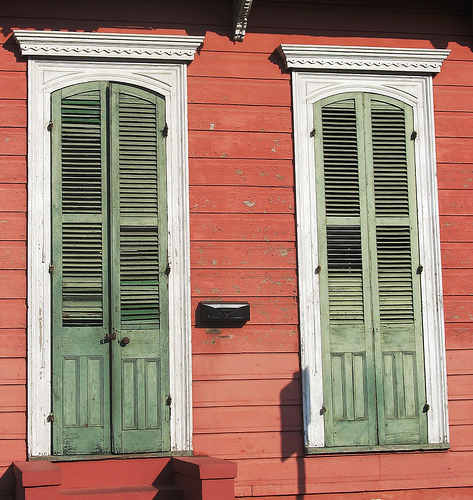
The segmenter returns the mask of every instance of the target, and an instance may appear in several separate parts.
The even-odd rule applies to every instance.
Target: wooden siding
[[[236,492],[240,498],[308,498],[348,498],[342,493],[359,492],[349,498],[417,499],[470,497],[473,484],[473,260],[471,249],[473,242],[473,72],[471,4],[470,0],[391,1],[365,0],[313,1],[254,0],[244,43],[231,42],[231,3],[219,0],[159,2],[117,0],[43,3],[20,0],[2,5],[0,64],[0,373],[0,497],[13,495],[12,461],[26,459],[26,140],[26,63],[10,33],[15,28],[205,35],[204,45],[188,68],[191,261],[192,311],[202,299],[249,300],[252,320],[242,328],[208,329],[193,325],[194,452],[238,461]],[[291,95],[291,79],[275,50],[282,43],[427,48],[448,48],[452,51],[440,74],[434,78],[434,95],[445,309],[451,451],[438,452],[304,457],[299,359]]]

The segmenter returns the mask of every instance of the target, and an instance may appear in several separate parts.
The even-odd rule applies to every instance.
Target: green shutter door
[[[169,446],[169,409],[165,405],[168,389],[167,315],[166,238],[166,195],[164,138],[159,132],[164,126],[164,101],[157,96],[134,88],[104,82],[77,85],[55,92],[52,98],[52,220],[53,374],[53,453],[59,455],[94,454],[168,450]]]
[[[112,204],[111,217],[113,258],[112,263],[112,324],[121,343],[120,348],[114,350],[113,368],[122,375],[111,379],[114,409],[113,430],[115,453],[140,452],[169,449],[169,408],[165,405],[168,394],[167,274],[166,180],[163,131],[165,126],[164,103],[158,96],[133,88],[117,84],[111,84],[111,126],[112,132],[111,167]]]
[[[419,279],[413,270],[414,261],[418,260],[413,146],[406,131],[412,128],[412,109],[393,100],[360,93],[333,96],[314,105],[314,120],[322,126],[315,134],[316,158],[318,245],[320,272],[321,315],[326,446],[336,447],[418,443],[426,441],[425,421],[420,409],[425,401]]]

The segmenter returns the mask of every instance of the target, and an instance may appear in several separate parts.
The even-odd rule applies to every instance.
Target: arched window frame
[[[426,384],[426,394],[430,409],[428,413],[428,444],[417,448],[441,447],[448,446],[448,409],[446,379],[445,342],[441,272],[438,196],[436,173],[433,94],[432,75],[438,72],[449,51],[443,50],[289,45],[280,45],[279,51],[292,75],[298,260],[302,382],[303,390],[304,441],[307,452],[329,451],[325,447],[323,407],[322,362],[319,285],[317,246],[316,199],[314,137],[313,130],[318,126],[314,122],[313,104],[324,98],[347,92],[368,92],[398,99],[412,107],[414,115],[414,127],[417,133],[415,152],[420,258],[424,268],[421,278]]]

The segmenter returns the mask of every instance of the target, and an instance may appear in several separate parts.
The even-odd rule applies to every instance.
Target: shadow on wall
[[[281,447],[281,461],[284,462],[294,456],[297,464],[297,499],[302,499],[306,492],[306,477],[304,453],[303,438],[303,433],[300,428],[304,428],[303,424],[300,420],[302,416],[301,412],[294,412],[294,406],[287,402],[298,399],[299,409],[303,405],[300,398],[301,390],[301,372],[294,372],[291,382],[282,389],[280,393]],[[295,428],[299,432],[292,432]]]

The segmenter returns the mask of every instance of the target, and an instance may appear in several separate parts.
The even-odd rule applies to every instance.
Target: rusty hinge
[[[420,265],[417,267],[416,274],[420,275],[423,271],[423,267],[424,266]]]
[[[316,128],[312,129],[310,133],[310,137],[315,137],[316,133],[316,129],[314,129]]]
[[[427,403],[425,403],[423,407],[423,413],[427,413],[430,409],[430,405]]]
[[[171,395],[168,395],[167,399],[166,400],[166,405],[171,406],[172,402],[172,398]]]
[[[164,129],[163,128],[162,133],[163,137],[167,137],[168,135],[169,127],[168,129],[168,125],[166,122]]]
[[[411,134],[411,140],[415,140],[416,139],[418,134],[416,133],[418,132],[414,131]]]
[[[54,422],[54,415],[52,411],[47,417],[47,421],[50,422]]]
[[[50,264],[48,268],[48,272],[51,274],[53,274],[55,270],[55,268],[53,264]]]
[[[325,405],[322,405],[321,409],[320,410],[320,415],[324,415],[325,414],[327,410]]]
[[[171,266],[169,260],[168,262],[165,270],[165,273],[168,277],[171,271]]]
[[[322,268],[320,264],[319,264],[315,270],[315,274],[319,274],[321,272]]]
[[[52,131],[53,127],[53,123],[54,122],[50,121],[47,126],[47,130],[50,132]]]

